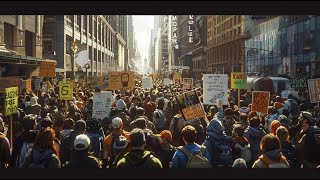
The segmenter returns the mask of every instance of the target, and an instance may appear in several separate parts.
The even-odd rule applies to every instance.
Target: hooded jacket
[[[66,168],[101,168],[101,162],[95,157],[90,154],[87,149],[81,151],[73,150],[71,157],[71,159],[69,163],[67,164]]]
[[[132,151],[127,153],[117,164],[117,168],[133,168],[137,166],[142,166],[142,168],[163,168],[161,161],[159,159],[152,155],[152,157],[151,158],[151,153],[150,151],[142,150],[136,149],[138,150],[132,150]]]
[[[258,160],[255,161],[252,167],[253,168],[268,168],[268,165],[260,159],[261,157],[266,156],[274,163],[281,163],[285,164],[289,169],[290,166],[285,157],[284,156],[283,157],[281,153],[278,149],[274,149],[276,150],[269,151],[265,153],[261,156],[260,156]]]
[[[260,142],[264,135],[266,135],[266,133],[263,129],[259,128],[250,127],[250,125],[245,131],[243,137],[244,137],[249,141],[250,145],[250,150],[252,154],[252,160],[256,160],[261,154],[260,147]]]
[[[59,158],[49,149],[40,149],[40,147],[36,146],[35,147],[32,152],[31,156],[29,156],[22,167],[25,168],[31,167],[29,166],[32,164],[37,164],[35,165],[41,164],[46,168],[61,168],[61,166]]]

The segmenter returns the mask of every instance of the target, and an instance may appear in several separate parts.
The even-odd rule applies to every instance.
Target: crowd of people
[[[267,114],[251,111],[252,95],[246,90],[242,90],[239,103],[237,90],[228,89],[228,104],[219,106],[213,105],[202,105],[206,114],[202,117],[186,120],[178,104],[176,96],[184,92],[182,85],[178,83],[165,87],[162,80],[158,77],[154,82],[154,87],[150,89],[142,89],[141,78],[135,79],[135,88],[131,91],[117,90],[113,92],[112,110],[109,117],[102,119],[93,118],[93,99],[94,93],[102,91],[98,88],[91,88],[88,84],[83,87],[80,83],[74,88],[73,101],[66,101],[59,99],[59,89],[58,82],[51,81],[52,88],[46,92],[39,90],[20,95],[18,99],[19,106],[18,113],[12,115],[13,122],[11,127],[9,117],[4,117],[4,107],[0,107],[0,168],[166,168],[218,168],[222,167],[239,168],[320,168],[320,130],[319,126],[320,108],[314,104],[310,103],[308,91],[299,92],[298,97],[291,95],[286,99],[281,98],[279,94],[273,95],[270,100],[269,112]],[[195,92],[203,103],[202,88],[195,88]]]

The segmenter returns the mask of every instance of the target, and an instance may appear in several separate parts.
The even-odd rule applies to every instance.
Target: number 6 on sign
[[[70,81],[65,81],[67,82],[60,81],[59,84],[59,95],[61,100],[72,100],[73,96],[73,83]]]

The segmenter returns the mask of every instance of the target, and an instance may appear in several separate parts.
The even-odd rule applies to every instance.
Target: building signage
[[[194,19],[194,15],[189,15],[188,22],[188,31],[189,43],[193,43],[193,29]]]
[[[173,15],[172,18],[172,34],[173,32],[172,37],[172,39],[173,45],[175,49],[178,49],[179,47],[177,40],[177,16]]]

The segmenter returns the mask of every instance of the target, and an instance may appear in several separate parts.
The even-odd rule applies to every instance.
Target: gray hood
[[[221,139],[225,137],[224,129],[220,121],[216,119],[212,119],[206,129],[207,131],[207,135],[216,139]]]

